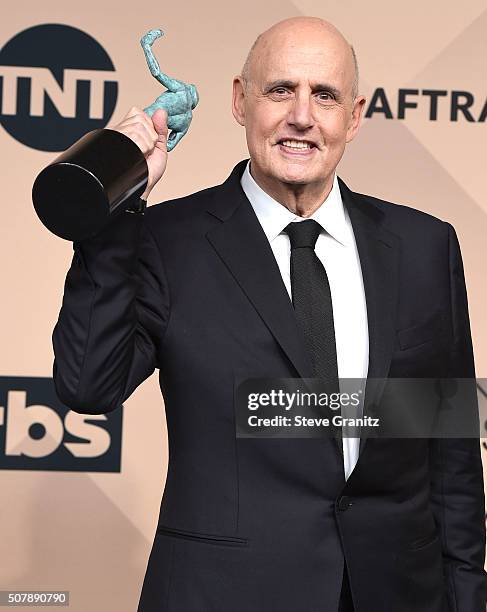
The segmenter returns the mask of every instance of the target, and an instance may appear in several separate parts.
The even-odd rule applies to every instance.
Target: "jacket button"
[[[337,508],[341,511],[345,511],[353,505],[351,498],[348,496],[341,496],[338,500],[337,504]]]

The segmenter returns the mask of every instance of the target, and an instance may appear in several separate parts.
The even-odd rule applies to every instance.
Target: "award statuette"
[[[148,177],[148,168],[144,155],[131,139],[115,130],[105,128],[91,131],[81,138],[39,173],[33,185],[32,196],[35,210],[42,223],[53,233],[64,239],[75,241],[91,237],[98,233],[112,215],[124,210],[129,202],[136,202],[146,189]],[[199,97],[195,86],[172,78],[162,73],[151,48],[154,41],[164,35],[161,30],[156,29],[148,32],[140,41],[151,73],[167,90],[144,110],[150,117],[158,109],[165,109],[167,113],[167,126],[170,131],[167,142],[167,150],[171,151],[188,131],[192,118],[192,111],[198,103]]]

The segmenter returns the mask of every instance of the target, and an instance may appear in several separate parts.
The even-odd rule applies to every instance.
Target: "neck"
[[[250,166],[250,171],[251,175],[259,187],[275,200],[284,206],[293,213],[304,218],[311,216],[321,205],[326,199],[331,191],[333,184],[334,175],[327,177],[324,183],[294,184],[270,180],[266,176],[254,172]]]

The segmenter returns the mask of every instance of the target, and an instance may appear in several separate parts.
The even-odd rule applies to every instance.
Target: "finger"
[[[139,120],[145,123],[149,129],[149,131],[154,128],[154,127],[150,118],[142,109],[136,106],[132,106],[129,110],[123,119],[115,127],[115,129],[123,129],[126,125],[130,125],[133,123],[129,120]]]
[[[167,111],[164,109],[159,109],[152,115],[152,120],[157,133],[158,133],[158,138],[155,147],[162,151],[167,152],[168,127],[167,124]]]
[[[147,139],[143,137],[140,133],[134,133],[129,136],[137,145],[141,151],[145,156],[150,155],[154,148],[152,144],[149,143]]]
[[[150,118],[146,121],[141,121],[140,116],[136,116],[130,120],[124,125],[129,126],[138,126],[137,130],[138,129],[143,130],[156,142],[158,134]]]
[[[140,121],[138,115],[134,120],[127,122],[123,127],[123,129],[129,129],[133,131],[139,131],[143,135],[148,137],[148,141],[154,146],[158,139],[158,135],[153,126],[151,121],[148,123]]]
[[[149,132],[154,129],[154,127],[150,118],[143,110],[138,107],[132,107],[127,115],[122,122],[122,124],[131,119],[139,120],[145,124],[148,128]]]
[[[145,114],[141,108],[136,106],[132,106],[129,110],[124,118],[124,119],[127,118],[134,117],[139,115],[143,115]]]
[[[158,140],[155,145],[155,149],[156,148],[161,151],[166,152],[167,152],[167,136],[163,134],[160,134]]]
[[[152,121],[154,128],[156,132],[159,136],[167,137],[168,130],[167,123],[167,111],[164,109],[158,109],[152,116]]]
[[[153,129],[152,122],[145,112],[137,106],[133,106],[127,114],[122,120],[119,125],[129,125],[133,120],[140,121],[146,124],[148,128]]]
[[[154,139],[150,137],[143,124],[137,123],[130,126],[123,130],[123,133],[134,141],[139,147],[144,154],[149,154],[153,151],[155,144]]]
[[[155,127],[153,123],[152,117],[149,116],[146,112],[142,111],[143,112],[139,115],[137,115],[138,117],[140,116],[150,129],[155,129]]]

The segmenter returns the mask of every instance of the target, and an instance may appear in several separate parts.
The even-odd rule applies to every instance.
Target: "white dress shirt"
[[[315,252],[325,268],[329,282],[332,300],[336,345],[338,372],[339,378],[366,379],[368,368],[369,349],[366,305],[361,268],[353,230],[348,213],[343,204],[337,178],[335,173],[332,189],[326,199],[314,213],[305,219],[313,219],[323,228],[315,244]],[[290,272],[290,237],[282,231],[291,222],[298,222],[306,220],[296,215],[265,192],[255,181],[251,174],[249,161],[241,178],[241,185],[254,210],[273,251],[289,296],[292,300]],[[349,477],[358,459],[360,438],[352,438],[343,436],[343,442],[345,479]]]

